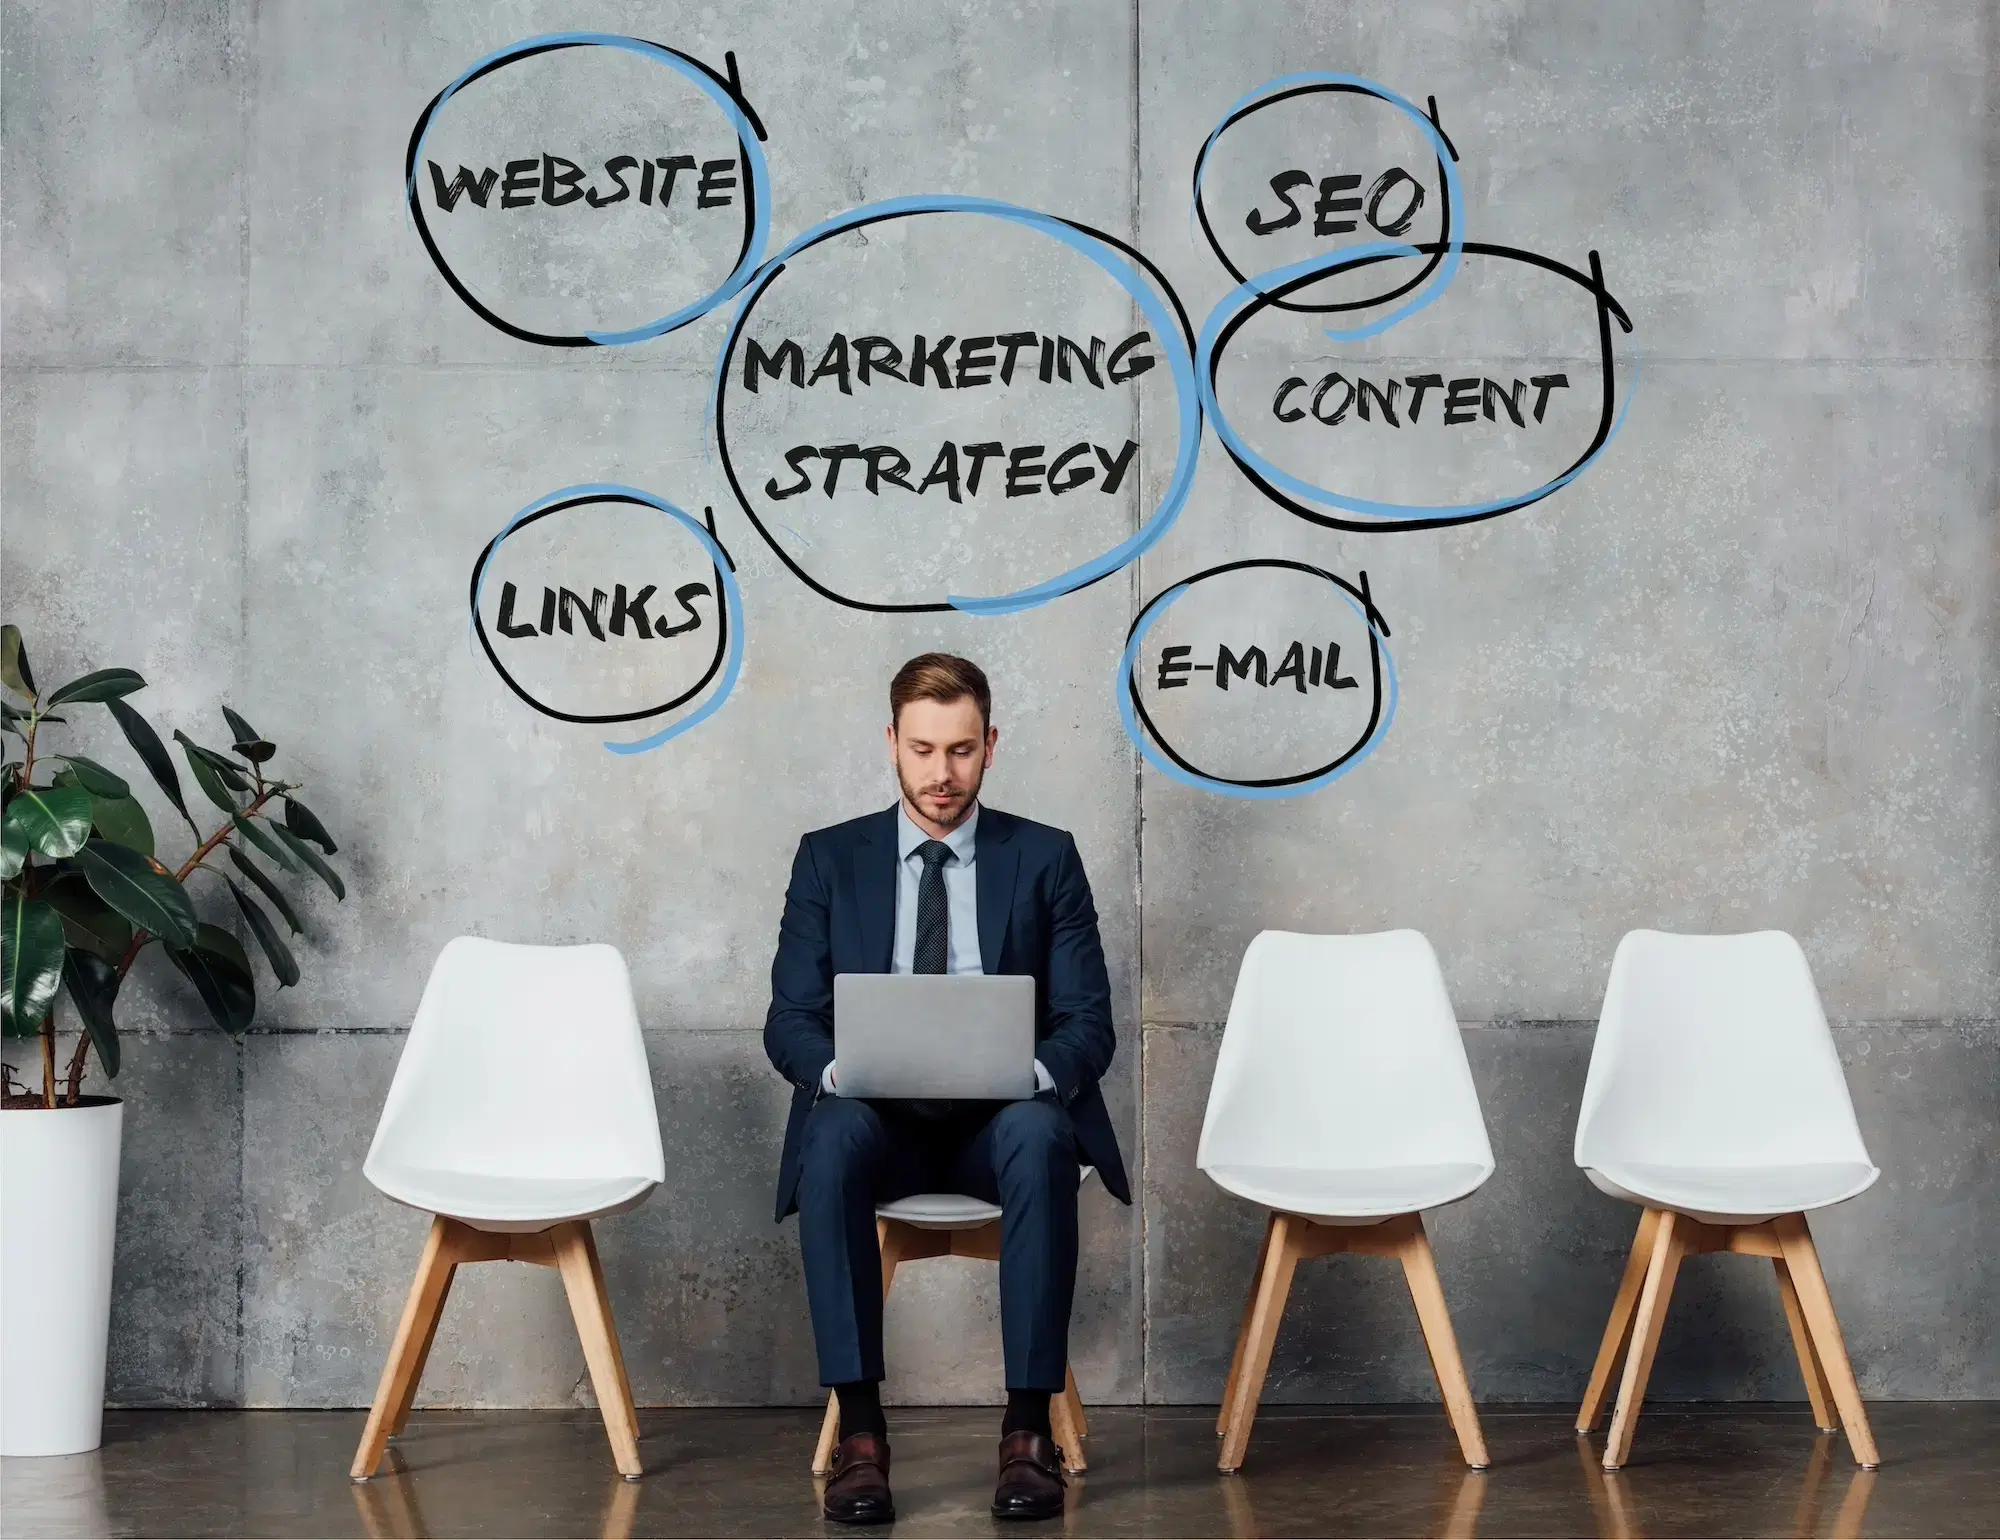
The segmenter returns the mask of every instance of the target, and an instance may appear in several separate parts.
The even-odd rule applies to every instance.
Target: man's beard
[[[898,764],[896,770],[899,786],[904,799],[909,806],[923,811],[927,817],[933,817],[920,792],[928,788],[913,787]],[[968,816],[976,802],[983,775],[983,765],[975,774],[954,819],[947,827],[955,828]]]

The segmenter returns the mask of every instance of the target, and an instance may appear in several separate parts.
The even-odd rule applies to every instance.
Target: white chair
[[[1420,1211],[1464,1199],[1492,1174],[1494,1163],[1455,1016],[1433,950],[1416,930],[1330,937],[1266,930],[1252,940],[1241,965],[1208,1101],[1196,1165],[1224,1190],[1272,1210],[1217,1418],[1221,1471],[1234,1472],[1242,1463],[1296,1264],[1302,1258],[1340,1252],[1392,1257],[1402,1262],[1442,1397],[1468,1466],[1483,1470],[1489,1461]]]
[[[1575,1162],[1601,1191],[1643,1207],[1638,1230],[1578,1418],[1578,1433],[1592,1430],[1621,1353],[1625,1371],[1602,1465],[1615,1471],[1625,1463],[1680,1260],[1687,1255],[1724,1251],[1771,1258],[1817,1424],[1830,1432],[1844,1419],[1855,1460],[1871,1470],[1879,1460],[1804,1213],[1842,1201],[1867,1189],[1880,1175],[1863,1145],[1841,1066],[1803,953],[1794,938],[1778,930],[1736,935],[1679,935],[1635,929],[1617,947],[1586,1081],[1574,1146]]]
[[[641,1475],[634,1409],[590,1222],[635,1208],[665,1177],[650,1071],[623,958],[608,944],[543,948],[460,936],[446,944],[433,969],[399,1062],[363,1172],[387,1197],[436,1216],[350,1473],[359,1482],[374,1475],[389,1438],[403,1430],[455,1271],[460,1263],[509,1260],[555,1267],[562,1277],[619,1471],[633,1481]]]
[[[884,1304],[900,1263],[945,1256],[969,1257],[998,1262],[1000,1255],[1002,1207],[962,1194],[918,1194],[876,1207]],[[1066,1367],[1066,1389],[1051,1401],[1051,1420],[1056,1442],[1064,1455],[1065,1469],[1074,1475],[1088,1467],[1081,1443],[1088,1427],[1072,1368]],[[831,1391],[811,1466],[814,1476],[827,1476],[838,1439],[838,1393]],[[1095,1168],[1083,1167],[1080,1181],[1087,1181]]]

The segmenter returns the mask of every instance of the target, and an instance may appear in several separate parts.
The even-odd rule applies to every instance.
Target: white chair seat
[[[1697,1166],[1610,1161],[1584,1170],[1590,1182],[1607,1194],[1633,1203],[1675,1210],[1695,1219],[1717,1224],[1754,1224],[1781,1214],[1809,1211],[1839,1203],[1869,1188],[1881,1173],[1868,1162],[1850,1161],[1775,1165]]]
[[[931,1193],[914,1195],[877,1206],[876,1213],[879,1218],[903,1222],[922,1229],[950,1230],[980,1227],[1002,1216],[1001,1206],[961,1194]]]
[[[1224,1190],[1261,1206],[1327,1222],[1350,1220],[1376,1221],[1445,1204],[1465,1197],[1482,1185],[1493,1169],[1490,1163],[1451,1162],[1362,1169],[1332,1170],[1226,1164],[1206,1167],[1206,1174]]]
[[[618,1175],[583,1177],[531,1177],[433,1169],[403,1165],[378,1158],[369,1162],[368,1177],[386,1196],[415,1208],[457,1219],[482,1230],[512,1232],[541,1230],[559,1222],[592,1219],[624,1212],[639,1205],[658,1184],[648,1175]]]
[[[913,1195],[876,1206],[878,1219],[898,1221],[919,1229],[946,1231],[978,1228],[1002,1218],[1001,1206],[961,1194],[931,1193]],[[1080,1187],[1094,1175],[1094,1166],[1083,1166],[1080,1173]]]

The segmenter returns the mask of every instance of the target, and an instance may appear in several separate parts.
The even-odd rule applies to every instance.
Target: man
[[[897,806],[803,836],[787,891],[764,1037],[768,1055],[795,1088],[777,1191],[777,1219],[796,1211],[821,1378],[838,1396],[840,1441],[824,1497],[825,1517],[855,1524],[893,1520],[887,1432],[878,1394],[883,1368],[881,1270],[875,1205],[928,1190],[964,1193],[1003,1207],[999,1276],[1007,1394],[993,1516],[1032,1519],[1062,1512],[1064,1483],[1050,1422],[1050,1397],[1065,1386],[1067,1334],[1077,1259],[1077,1190],[1081,1163],[1094,1164],[1111,1194],[1129,1204],[1124,1168],[1098,1085],[1116,1050],[1108,982],[1091,892],[1071,835],[982,805],[978,793],[997,744],[986,675],[965,658],[931,652],[909,660],[890,682],[887,743],[902,795]],[[1030,974],[1036,979],[1036,1097],[1019,1101],[874,1101],[840,1097],[832,1027],[833,979],[838,972]]]

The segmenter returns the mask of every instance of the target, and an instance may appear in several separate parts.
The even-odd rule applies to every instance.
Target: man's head
[[[985,673],[970,660],[944,653],[924,653],[907,661],[897,672],[888,688],[891,714],[887,740],[905,804],[915,822],[933,834],[950,831],[970,814],[997,741],[997,730],[990,725],[991,695]]]

